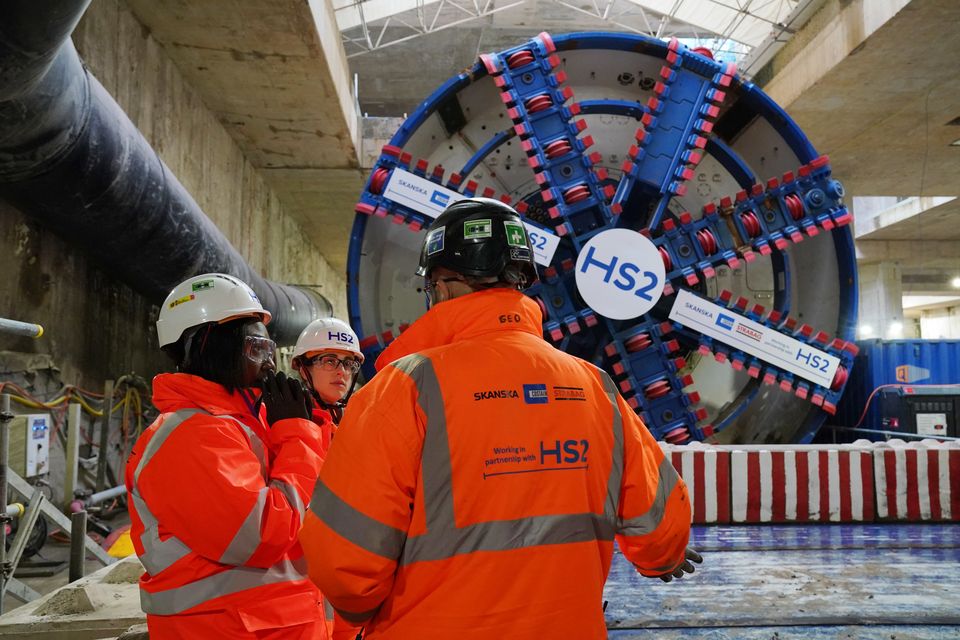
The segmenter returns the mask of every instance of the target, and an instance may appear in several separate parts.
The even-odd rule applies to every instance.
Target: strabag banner
[[[679,290],[669,316],[672,320],[772,365],[783,369],[825,388],[830,388],[840,362],[839,358],[756,322],[736,312],[707,300],[685,290]]]
[[[394,168],[382,195],[393,201],[435,219],[450,205],[467,197],[400,168]],[[549,266],[561,239],[552,232],[523,220],[527,232],[533,248],[535,261],[540,265]]]

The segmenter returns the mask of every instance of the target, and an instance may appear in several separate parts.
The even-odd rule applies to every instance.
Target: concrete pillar
[[[860,304],[858,338],[884,338],[891,339],[904,337],[904,321],[902,305],[902,283],[900,265],[892,262],[882,262],[877,264],[859,265]]]

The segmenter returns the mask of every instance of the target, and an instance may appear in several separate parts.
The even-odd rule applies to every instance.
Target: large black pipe
[[[152,302],[160,303],[174,286],[190,276],[206,272],[226,272],[249,283],[274,318],[269,329],[278,344],[292,344],[304,326],[314,318],[331,314],[330,302],[311,290],[264,280],[247,263],[200,208],[105,89],[83,65],[69,36],[91,0],[6,0],[0,21],[0,196],[86,252]]]

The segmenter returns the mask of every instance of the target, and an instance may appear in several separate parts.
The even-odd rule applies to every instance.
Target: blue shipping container
[[[896,384],[915,386],[956,384],[960,382],[960,340],[885,340],[876,339],[857,341],[860,351],[855,359],[851,376],[839,405],[837,414],[829,421],[833,424],[850,427],[856,424],[871,393],[881,385]],[[861,426],[862,428],[880,429],[876,395]]]

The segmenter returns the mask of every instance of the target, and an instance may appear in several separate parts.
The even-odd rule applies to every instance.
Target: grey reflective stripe
[[[458,555],[480,551],[503,551],[538,546],[584,542],[599,540],[612,540],[614,536],[614,526],[607,514],[577,513],[529,517],[513,520],[482,522],[451,530],[429,532],[420,536],[408,538],[403,554],[402,564],[445,559]]]
[[[666,502],[679,480],[679,476],[668,457],[664,456],[659,466],[657,491],[652,504],[646,513],[639,516],[621,521],[617,531],[623,535],[634,536],[641,536],[653,532],[659,525],[665,513]]]
[[[259,491],[256,501],[219,560],[222,564],[243,565],[251,557],[261,543],[261,525],[267,496],[269,489],[265,487]]]
[[[432,362],[417,353],[397,361],[393,365],[408,375],[416,385],[418,392],[418,403],[427,419],[422,456],[422,478],[427,532],[439,529],[453,529],[455,525],[452,489],[452,476],[451,459],[444,403],[439,384]]]
[[[617,401],[619,396],[616,385],[606,372],[597,368],[605,391],[612,406],[613,414],[613,421],[612,425],[614,440],[611,461],[611,470],[608,478],[607,495],[604,511],[604,515],[610,523],[615,524],[618,519],[619,504],[624,470],[624,437],[623,418]]]
[[[253,430],[240,420],[232,416],[222,415],[217,417],[228,419],[238,424],[243,430],[249,438],[252,450],[258,458],[261,468],[261,475],[266,483],[268,478],[267,471],[267,457],[266,448],[263,442],[260,438]]]
[[[269,487],[279,490],[286,498],[291,507],[297,512],[302,524],[305,511],[301,497],[295,487],[284,481],[279,479],[270,480]]]
[[[145,569],[151,576],[155,576],[189,554],[191,550],[182,542],[173,536],[163,540],[159,539],[158,523],[141,497],[136,492],[131,492],[136,511],[142,521],[144,529],[140,537],[140,541],[144,551],[139,558]]]
[[[173,431],[191,416],[205,412],[193,409],[185,409],[173,413],[166,417],[149,441],[134,472],[131,493],[137,513],[145,528],[139,540],[145,551],[139,557],[147,572],[153,577],[189,554],[191,550],[174,535],[164,540],[159,539],[159,524],[139,492],[138,485],[139,478],[143,470]]]
[[[295,562],[285,561],[267,569],[248,567],[236,567],[190,583],[181,587],[153,593],[140,589],[141,609],[146,613],[154,615],[172,615],[181,613],[212,599],[265,585],[304,579],[306,574],[305,562],[301,559]]]
[[[408,538],[400,559],[401,564],[443,559],[477,551],[498,551],[536,546],[613,539],[617,521],[617,513],[623,473],[623,422],[616,400],[616,387],[605,373],[599,372],[605,389],[612,404],[613,449],[603,514],[585,513],[534,516],[508,521],[488,521],[461,527],[456,527],[453,506],[451,457],[444,404],[438,379],[431,361],[419,354],[396,361],[393,366],[410,376],[418,389],[418,402],[427,420],[422,458],[422,476],[427,532],[419,536]]]
[[[322,481],[318,479],[309,506],[310,511],[340,536],[371,553],[393,560],[400,556],[406,537],[405,532],[380,522],[360,512],[345,502],[330,490]]]
[[[206,412],[198,409],[183,409],[169,415],[157,429],[148,443],[134,472],[134,479],[137,480],[143,469],[161,447],[165,441],[173,432],[179,426],[191,416]]]

